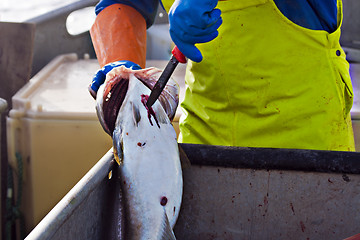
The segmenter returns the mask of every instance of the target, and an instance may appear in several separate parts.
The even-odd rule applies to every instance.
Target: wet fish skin
[[[150,115],[145,105],[144,98],[150,94],[150,89],[142,82],[149,80],[149,71],[133,71],[122,67],[111,74],[119,76],[121,74],[123,79],[128,79],[129,83],[125,98],[120,107],[113,133],[113,142],[114,154],[120,165],[120,172],[125,200],[125,212],[127,217],[126,239],[175,239],[172,229],[176,222],[181,205],[183,181],[176,134],[168,115],[174,115],[174,113],[166,114],[163,105],[174,112],[174,102],[170,100],[167,104],[162,104],[158,101],[153,105],[154,115]],[[179,92],[171,88],[171,97],[177,98]],[[101,100],[96,107],[101,109]],[[102,86],[99,90],[101,98],[101,92],[105,86]],[[160,72],[152,70],[155,75]],[[173,82],[169,85],[175,86]]]

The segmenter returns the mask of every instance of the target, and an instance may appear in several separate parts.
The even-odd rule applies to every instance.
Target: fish
[[[174,80],[170,79],[162,94],[151,108],[147,108],[146,101],[156,81],[161,73],[161,69],[153,68],[134,70],[121,66],[114,69],[107,74],[104,84],[99,88],[96,99],[96,108],[99,120],[105,131],[112,136],[114,157],[119,165],[122,192],[124,196],[124,204],[126,220],[125,233],[125,239],[176,239],[173,230],[178,217],[181,206],[183,187],[182,171],[176,133],[171,123],[178,105],[179,97],[179,86]]]

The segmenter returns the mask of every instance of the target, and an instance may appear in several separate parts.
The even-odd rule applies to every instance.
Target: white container
[[[20,153],[24,162],[24,176],[22,210],[25,216],[26,232],[30,231],[112,146],[111,138],[103,130],[97,118],[95,108],[95,102],[88,92],[87,88],[94,74],[100,68],[96,59],[78,59],[76,54],[60,55],[52,61],[35,76],[18,92],[14,96],[12,100],[13,106],[7,119],[8,152],[10,165],[17,171],[15,155],[16,151]],[[149,61],[147,65],[162,68],[166,66],[166,61]],[[179,67],[174,76],[184,75],[185,65]]]

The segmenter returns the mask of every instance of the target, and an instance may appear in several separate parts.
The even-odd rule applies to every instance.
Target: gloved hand
[[[202,54],[195,46],[196,43],[203,43],[211,41],[218,36],[218,29],[222,23],[221,12],[219,9],[213,9],[216,7],[218,0],[176,0],[170,9],[169,13],[170,33],[172,39],[182,53],[187,57],[196,62],[200,62],[202,59]]]
[[[123,65],[128,68],[130,68],[134,70],[138,70],[142,68],[137,64],[130,61],[123,60],[125,61],[118,61],[110,63],[104,66],[104,67],[97,71],[97,72],[94,76],[92,81],[88,89],[93,98],[96,99],[96,95],[99,88],[104,82],[106,78],[106,74],[112,70],[113,68],[118,67]]]

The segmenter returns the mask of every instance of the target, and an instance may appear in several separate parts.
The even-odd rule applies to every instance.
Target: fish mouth
[[[117,117],[128,90],[130,75],[133,75],[148,88],[152,90],[162,71],[156,68],[149,68],[138,70],[134,70],[127,68],[123,65],[112,70],[106,75],[106,79],[103,85],[100,87],[96,97],[97,103],[96,108],[98,117],[103,128],[106,132],[112,136],[113,130],[114,132]],[[158,99],[171,121],[174,117],[179,100],[179,85],[172,79],[170,79]]]
[[[107,129],[109,134],[113,132],[115,128],[115,124],[119,110],[125,98],[128,88],[129,83],[129,79],[123,78],[120,76],[115,75],[113,78],[106,82],[103,95],[103,106],[102,104],[103,112],[103,117],[104,123]]]

